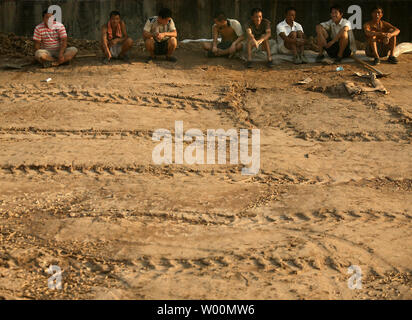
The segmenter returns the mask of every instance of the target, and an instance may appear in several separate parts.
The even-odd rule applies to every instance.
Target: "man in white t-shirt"
[[[352,29],[351,23],[347,20],[343,18],[343,10],[338,6],[333,6],[331,9],[331,20],[320,24],[316,27],[319,51],[319,55],[317,58],[317,62],[321,62],[324,58],[323,52],[326,50],[329,56],[335,59],[335,63],[339,63],[344,58],[350,57],[354,53],[356,52],[356,44]]]
[[[242,27],[240,23],[236,20],[232,19],[228,19],[226,15],[222,11],[221,13],[216,14],[214,20],[215,24],[213,25],[212,30],[213,39],[212,43],[208,42],[203,43],[203,47],[208,53],[208,57],[225,56],[231,57],[237,52],[242,50],[243,46],[244,35]],[[222,42],[218,42],[219,35],[222,39]]]
[[[308,63],[308,61],[304,54],[304,47],[305,43],[303,27],[299,23],[295,22],[296,14],[296,9],[292,7],[288,7],[285,12],[285,20],[278,24],[276,30],[278,46],[280,53],[285,54],[294,54],[294,64]]]
[[[171,10],[167,8],[162,8],[159,12],[158,16],[150,17],[147,21],[144,27],[143,36],[145,43],[146,49],[150,54],[146,62],[156,59],[156,55],[166,55],[166,61],[176,62],[178,60],[172,55],[177,47],[177,31],[173,19],[171,18],[172,14]]]

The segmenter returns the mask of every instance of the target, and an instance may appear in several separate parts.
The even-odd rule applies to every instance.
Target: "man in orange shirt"
[[[394,64],[398,64],[398,59],[394,55],[394,51],[396,46],[397,40],[400,30],[389,23],[382,20],[383,14],[383,10],[379,5],[373,9],[372,14],[372,20],[364,24],[364,30],[367,41],[367,46],[365,51],[367,56],[375,58],[373,64],[378,66],[381,57],[387,57],[389,53],[388,62]]]

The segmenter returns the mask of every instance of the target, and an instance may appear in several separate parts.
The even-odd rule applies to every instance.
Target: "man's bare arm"
[[[143,33],[143,37],[145,40],[150,39],[154,38],[153,37],[153,34],[144,30]]]
[[[340,30],[340,31],[331,42],[334,43],[338,42],[341,37],[344,34],[342,33],[349,32],[349,28],[350,27],[346,26],[345,27]]]
[[[387,22],[382,22],[384,23],[384,27],[389,30],[390,37],[398,36],[400,33],[400,29],[399,29],[391,24]]]
[[[177,30],[170,32],[164,32],[162,33],[163,37],[177,37]]]
[[[252,32],[251,28],[247,28],[246,31],[246,32],[248,39],[254,41],[252,40],[256,40]]]
[[[121,21],[121,25],[122,35],[121,41],[123,41],[127,39],[128,37],[126,25],[124,21]]]
[[[219,32],[218,34],[218,29],[216,25],[213,28],[213,39],[212,48],[218,47],[217,46],[218,36]]]
[[[241,42],[245,40],[245,39],[244,35],[242,35],[236,39],[233,44],[234,45],[236,45]]]
[[[62,38],[60,41],[60,45],[59,56],[63,56],[64,53],[67,47],[67,38]]]
[[[283,32],[282,31],[279,35],[284,41],[285,44],[297,44],[297,40],[286,36],[287,35]]]
[[[371,29],[371,25],[369,23],[365,23],[364,26],[364,32],[366,37],[380,37],[384,36],[384,33],[382,32],[372,31]]]
[[[102,44],[108,46],[107,30],[107,26],[102,26],[101,31],[101,40]]]
[[[35,51],[39,50],[41,47],[41,42],[37,40],[34,40],[34,47]]]
[[[271,29],[269,29],[271,28],[267,29],[265,35],[260,39],[264,41],[265,41],[270,39],[271,35]]]

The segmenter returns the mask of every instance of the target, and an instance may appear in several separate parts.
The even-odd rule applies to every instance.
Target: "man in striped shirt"
[[[36,60],[40,62],[45,67],[56,66],[68,62],[74,58],[78,51],[75,47],[71,47],[67,48],[67,34],[64,25],[51,19],[52,15],[46,9],[43,13],[43,22],[35,27],[33,39],[35,50],[36,50],[35,55]]]

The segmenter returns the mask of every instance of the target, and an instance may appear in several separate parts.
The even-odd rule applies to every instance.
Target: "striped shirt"
[[[36,26],[34,33],[33,40],[40,41],[42,49],[53,50],[58,50],[60,46],[60,40],[66,38],[67,38],[66,30],[63,24],[55,21],[54,24],[53,29],[48,28],[44,22]]]

